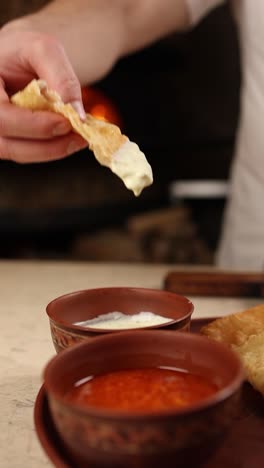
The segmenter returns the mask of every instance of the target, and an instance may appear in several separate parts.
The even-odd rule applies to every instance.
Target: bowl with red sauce
[[[69,293],[55,299],[48,304],[46,311],[49,318],[52,339],[57,353],[84,340],[90,339],[101,335],[123,331],[129,329],[145,330],[160,329],[184,331],[188,331],[190,327],[191,316],[194,308],[192,302],[187,298],[178,294],[157,289],[120,287],[108,287],[83,290]],[[127,326],[124,320],[121,329],[120,320],[112,320],[112,329],[109,321],[99,323],[101,318],[114,314],[122,314],[123,317],[127,317]],[[159,321],[155,323],[154,317],[159,317]],[[130,324],[134,318],[134,324]]]
[[[44,383],[48,398],[50,409],[57,431],[74,463],[74,467],[94,466],[103,467],[139,467],[144,468],[166,466],[186,467],[197,466],[206,459],[225,435],[238,410],[241,385],[244,378],[242,367],[239,359],[232,351],[220,343],[214,342],[205,337],[190,333],[159,330],[142,330],[141,332],[129,331],[101,336],[81,343],[68,349],[54,357],[48,364],[44,372]]]

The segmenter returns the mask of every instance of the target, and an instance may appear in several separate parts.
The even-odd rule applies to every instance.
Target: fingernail
[[[79,151],[84,147],[82,146],[75,141],[71,141],[69,144],[68,149],[67,147],[67,152],[69,155],[77,152],[78,151]]]
[[[53,134],[53,136],[58,136],[67,134],[71,130],[71,126],[69,122],[65,121],[67,122],[63,122],[54,127],[52,132]]]
[[[86,118],[86,114],[83,105],[84,104],[80,101],[74,101],[72,102],[71,103],[72,107],[75,109],[78,114],[80,118],[80,119],[84,121]]]

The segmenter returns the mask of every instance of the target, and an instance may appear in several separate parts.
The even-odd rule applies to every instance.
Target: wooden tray
[[[201,468],[264,468],[264,398],[252,388],[249,384],[245,384],[243,388],[242,400],[239,417],[234,422],[230,429],[229,433],[222,446],[217,450],[206,464]],[[75,464],[69,458],[57,433],[51,417],[47,398],[44,387],[42,385],[36,400],[34,413],[35,425],[38,437],[45,452],[56,468],[74,468]],[[209,322],[212,319],[194,319],[192,322],[192,332],[199,332],[200,328]],[[93,468],[91,465],[86,468]]]
[[[170,291],[183,295],[206,296],[235,297],[264,297],[264,274],[260,273],[246,273],[224,272],[211,272],[199,271],[195,272],[177,271],[169,271],[164,280],[164,289]]]

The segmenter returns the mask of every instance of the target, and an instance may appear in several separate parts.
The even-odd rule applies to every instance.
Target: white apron
[[[225,214],[220,242],[216,258],[216,262],[219,267],[238,270],[264,270],[264,264],[264,0],[233,0],[232,4],[239,31],[242,72],[241,109],[234,161],[232,165],[230,185],[230,194]],[[194,24],[212,8],[224,2],[220,0],[187,0],[191,12],[192,24]]]

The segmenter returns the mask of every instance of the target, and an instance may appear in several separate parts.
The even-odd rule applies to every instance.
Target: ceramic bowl
[[[94,318],[99,315],[114,311],[119,311],[129,315],[132,315],[141,311],[149,311],[153,313],[167,317],[171,320],[165,324],[145,327],[144,329],[150,329],[161,328],[171,330],[189,331],[191,317],[193,310],[193,303],[185,297],[174,293],[155,289],[120,287],[104,288],[90,289],[79,291],[64,295],[56,299],[49,303],[46,310],[49,317],[52,338],[56,351],[59,352],[83,340],[93,338],[99,335],[120,332],[120,330],[98,329],[74,325],[75,322],[80,322]]]
[[[74,466],[127,467],[191,467],[193,460],[195,468],[207,457],[224,436],[237,411],[241,385],[244,377],[240,361],[234,353],[222,344],[212,341],[205,337],[190,333],[155,330],[153,331],[131,331],[105,335],[74,346],[54,357],[47,366],[44,373],[44,382],[54,423],[70,455],[75,461]],[[65,396],[68,390],[78,381],[88,376],[121,369],[155,367],[166,366],[189,370],[211,379],[217,384],[218,390],[211,396],[184,409],[137,414],[127,413],[98,408],[85,408],[75,403],[69,402]]]

